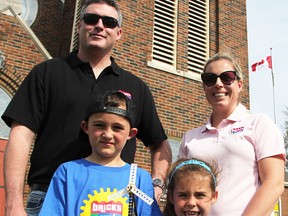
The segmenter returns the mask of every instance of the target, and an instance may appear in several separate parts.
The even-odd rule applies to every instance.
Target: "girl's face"
[[[186,176],[182,176],[177,179],[173,193],[169,193],[168,197],[170,201],[174,206],[174,209],[177,216],[186,216],[190,215],[201,216],[206,216],[209,214],[211,205],[216,202],[218,195],[217,191],[213,193],[210,184],[211,178],[208,176],[203,176],[199,174],[194,173],[192,177],[191,175]]]

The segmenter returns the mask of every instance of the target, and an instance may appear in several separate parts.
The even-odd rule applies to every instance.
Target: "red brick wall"
[[[6,70],[4,72],[0,77],[0,85],[6,87],[7,87],[8,78],[3,74],[7,75],[15,81],[14,85],[19,85],[27,75],[30,71],[33,66],[38,63],[46,59],[38,52],[37,48],[33,42],[17,20],[14,17],[3,14],[0,14],[0,50],[4,53],[5,59],[5,66]],[[10,92],[9,86],[6,90],[8,91],[8,94],[12,95],[16,92]]]
[[[38,11],[37,16],[34,22],[31,27],[50,54],[50,55],[55,57],[58,56],[59,50],[61,47],[63,41],[61,40],[63,31],[66,29],[63,26],[63,17],[62,19],[64,6],[62,1],[54,1],[38,0]],[[73,21],[73,17],[70,17],[70,22]]]
[[[288,214],[288,184],[286,184],[284,193],[283,193],[281,197],[281,201],[282,207],[281,205],[282,209],[282,216],[287,216]]]
[[[75,10],[75,3],[77,2],[73,1],[69,0],[70,1],[65,1],[65,3],[62,17],[62,21],[61,34],[59,35],[59,39],[61,46],[59,47],[58,54],[59,57],[65,57],[70,51],[70,46],[72,35],[74,14]]]

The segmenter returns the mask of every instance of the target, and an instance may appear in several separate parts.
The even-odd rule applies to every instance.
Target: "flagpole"
[[[275,93],[274,78],[273,68],[272,57],[272,48],[270,48],[271,64],[271,72],[272,80],[273,96],[273,103],[274,117],[274,121],[276,125],[277,122],[276,116],[275,101]]]

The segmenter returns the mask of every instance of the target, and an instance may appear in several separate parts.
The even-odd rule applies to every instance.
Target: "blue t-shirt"
[[[46,215],[69,216],[74,216],[78,215],[85,216],[105,216],[112,215],[110,216],[128,215],[128,205],[129,199],[127,194],[112,201],[108,201],[108,195],[127,187],[129,181],[131,165],[127,164],[122,167],[108,167],[92,163],[84,159],[82,159],[63,163],[56,171],[49,186],[40,214],[40,216]],[[154,199],[154,201],[151,206],[136,196],[135,195],[137,214],[140,215],[150,215],[157,216],[162,214],[154,197],[154,190],[150,174],[145,170],[137,167],[135,186],[150,197]]]

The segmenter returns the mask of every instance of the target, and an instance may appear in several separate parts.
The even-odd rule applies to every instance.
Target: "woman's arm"
[[[258,167],[260,179],[262,183],[250,201],[243,213],[242,216],[253,216],[258,215],[265,216],[269,216],[273,210],[277,201],[284,190],[284,162],[283,157],[279,155],[279,156],[268,157],[260,160],[258,163]]]

